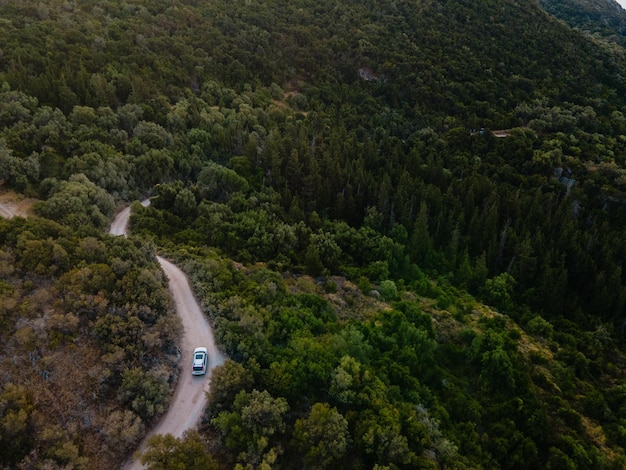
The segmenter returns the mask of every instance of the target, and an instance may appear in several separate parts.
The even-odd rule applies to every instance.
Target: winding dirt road
[[[218,349],[215,343],[211,327],[193,295],[186,275],[176,266],[163,258],[156,256],[169,281],[169,289],[182,322],[184,330],[181,340],[181,352],[182,356],[179,379],[171,402],[167,412],[160,421],[148,434],[139,447],[138,454],[145,450],[147,440],[154,434],[171,434],[176,437],[181,437],[185,430],[195,427],[201,418],[206,405],[206,393],[209,389],[212,372],[213,368],[224,363],[226,358]],[[209,369],[206,376],[191,376],[191,365],[193,349],[199,346],[207,347],[209,355]],[[130,206],[120,212],[115,218],[110,229],[110,234],[118,236],[126,236],[126,230],[130,213]],[[122,467],[126,470],[134,470],[144,468],[138,459],[134,458]],[[148,205],[150,201],[143,201],[142,205]]]

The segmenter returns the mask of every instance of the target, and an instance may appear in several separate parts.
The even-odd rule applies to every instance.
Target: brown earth
[[[25,217],[29,215],[32,206],[37,199],[27,198],[10,190],[0,187],[0,217],[6,218],[10,218],[17,216]]]

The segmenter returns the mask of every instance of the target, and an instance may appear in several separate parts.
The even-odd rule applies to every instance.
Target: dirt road
[[[206,393],[209,389],[212,370],[215,366],[223,364],[226,357],[219,351],[215,343],[211,327],[193,295],[187,277],[178,267],[161,257],[156,257],[169,280],[169,287],[178,314],[181,318],[184,330],[181,340],[181,350],[182,356],[180,374],[174,395],[167,412],[160,421],[149,433],[141,444],[139,452],[144,451],[147,439],[154,434],[171,434],[176,437],[180,437],[185,430],[195,427],[202,416],[206,403]],[[193,349],[199,346],[207,347],[209,355],[209,370],[205,376],[191,376],[191,365]],[[110,229],[112,235],[126,235],[126,229],[131,208],[126,208],[117,215]],[[125,470],[134,470],[144,468],[138,460],[134,460],[123,465]],[[141,203],[147,205],[150,201],[145,201]]]
[[[117,236],[126,235],[127,226],[130,215],[130,205],[118,213],[112,223],[109,232],[112,235]]]

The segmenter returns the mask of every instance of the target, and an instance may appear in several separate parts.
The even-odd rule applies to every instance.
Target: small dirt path
[[[186,275],[176,265],[161,257],[157,256],[158,261],[169,280],[169,289],[175,304],[176,310],[181,319],[184,330],[180,348],[182,356],[180,374],[172,400],[166,413],[159,422],[148,434],[139,447],[138,452],[145,452],[147,440],[154,434],[171,434],[176,437],[181,437],[185,430],[195,427],[201,418],[207,403],[206,391],[208,392],[213,368],[224,363],[225,357],[216,346],[212,330],[206,317],[195,299]],[[209,369],[206,376],[191,376],[191,369],[192,355],[194,348],[200,346],[207,347],[209,355]],[[109,230],[112,235],[126,235],[126,229],[130,213],[130,208],[126,208],[117,215]],[[145,468],[136,458],[122,466],[126,470],[135,470]],[[143,201],[142,205],[148,205],[150,201]]]

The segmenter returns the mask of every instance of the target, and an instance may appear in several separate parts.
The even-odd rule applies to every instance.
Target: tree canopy
[[[533,3],[514,0],[414,2],[380,1],[100,1],[6,0],[0,6],[0,196],[37,198],[28,218],[0,219],[0,466],[26,468],[106,468],[119,466],[165,409],[178,373],[177,343],[180,330],[154,253],[165,254],[183,267],[229,361],[214,371],[207,410],[197,433],[153,438],[143,458],[148,468],[516,468],[622,468],[625,464],[624,382],[626,260],[626,63],[622,44],[568,27]],[[104,235],[116,209],[149,196],[150,207],[133,204],[130,239]]]

